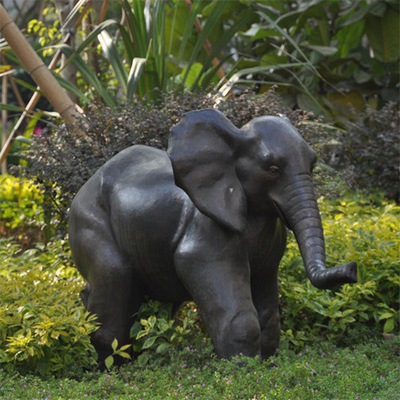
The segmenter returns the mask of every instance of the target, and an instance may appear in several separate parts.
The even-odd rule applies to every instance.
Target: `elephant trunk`
[[[285,189],[285,197],[288,199],[283,210],[284,220],[288,226],[294,233],[297,240],[307,274],[312,284],[317,287],[323,289],[330,288],[338,284],[357,282],[357,265],[353,262],[333,268],[326,269],[325,262],[325,246],[323,230],[319,211],[310,175],[303,174],[298,176],[296,181],[290,185]]]

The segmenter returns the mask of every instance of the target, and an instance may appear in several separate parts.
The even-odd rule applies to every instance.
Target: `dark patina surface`
[[[71,206],[69,235],[73,257],[87,284],[82,296],[87,309],[97,314],[102,327],[93,335],[93,342],[102,360],[110,353],[112,339],[117,338],[120,344],[127,343],[133,314],[138,310],[145,296],[178,304],[192,298],[198,305],[218,355],[225,358],[237,354],[267,357],[276,351],[280,333],[278,303],[278,267],[286,246],[286,226],[294,232],[302,255],[307,274],[313,285],[323,288],[357,280],[357,268],[355,262],[326,270],[324,240],[321,221],[311,179],[311,172],[316,160],[315,153],[286,119],[278,117],[259,117],[238,130],[221,112],[214,110],[188,112],[172,130],[167,152],[144,146],[134,146],[121,152],[100,168],[80,190]]]

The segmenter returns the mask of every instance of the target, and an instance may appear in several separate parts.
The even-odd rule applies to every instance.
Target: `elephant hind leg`
[[[71,246],[75,261],[79,269],[88,283],[81,295],[86,308],[92,313],[96,314],[101,325],[99,329],[92,334],[92,342],[99,356],[100,363],[112,352],[111,344],[114,339],[118,340],[119,346],[129,343],[129,331],[133,321],[132,315],[137,312],[143,300],[142,286],[139,281],[134,275],[132,267],[120,249],[109,229],[91,229],[83,228],[76,230]]]
[[[90,290],[90,284],[87,282],[85,286],[80,293],[80,296],[83,303],[86,309],[87,307],[88,309],[88,302]]]

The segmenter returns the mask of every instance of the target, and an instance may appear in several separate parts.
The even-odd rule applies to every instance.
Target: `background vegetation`
[[[0,398],[104,398],[113,397],[262,399],[323,398],[398,399],[399,245],[399,140],[399,35],[399,2],[392,0],[367,1],[315,0],[161,1],[121,0],[110,2],[105,18],[100,19],[100,9],[87,13],[74,32],[75,43],[63,44],[68,18],[60,22],[54,1],[41,2],[42,11],[20,21],[36,50],[48,63],[58,49],[65,55],[63,66],[54,72],[58,80],[84,109],[86,118],[77,137],[73,129],[60,124],[44,99],[14,144],[9,160],[13,175],[0,176]],[[238,128],[256,116],[285,114],[318,153],[319,161],[314,174],[325,233],[328,266],[339,265],[346,259],[358,260],[359,283],[320,292],[307,281],[295,240],[291,237],[280,271],[280,299],[282,334],[280,354],[267,362],[238,358],[228,361],[216,360],[195,303],[189,303],[172,319],[170,306],[151,301],[143,306],[131,331],[134,361],[105,375],[95,370],[96,355],[88,337],[97,327],[95,317],[87,313],[78,296],[83,283],[71,262],[66,233],[68,210],[73,196],[97,168],[122,149],[136,143],[165,149],[170,128],[188,111],[210,107],[220,109]],[[0,40],[0,51],[5,58],[0,73],[15,69],[13,76],[24,99],[37,90],[6,43]],[[9,112],[8,131],[22,110],[11,95],[0,106]],[[77,17],[86,3],[80,0],[70,14],[70,21]],[[129,353],[114,342],[114,355]],[[71,80],[64,77],[69,66],[74,71]]]

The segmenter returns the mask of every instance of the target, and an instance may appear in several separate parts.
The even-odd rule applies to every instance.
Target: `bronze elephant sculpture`
[[[133,314],[137,312],[145,296],[178,304],[193,298],[199,308],[218,355],[225,358],[237,354],[267,357],[275,352],[279,342],[280,330],[278,303],[278,267],[286,246],[286,227],[294,231],[310,282],[318,288],[329,288],[337,284],[357,281],[357,267],[354,262],[326,270],[323,229],[311,178],[311,171],[317,159],[316,154],[286,119],[273,116],[257,117],[239,130],[219,111],[208,109],[187,113],[171,131],[168,152],[144,146],[133,146],[122,151],[100,168],[79,191],[71,205],[69,235],[73,257],[79,270],[88,283],[82,295],[86,308],[98,316],[101,326],[92,339],[101,360],[111,353],[111,343],[116,337],[120,344],[128,343]]]

